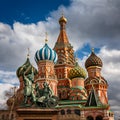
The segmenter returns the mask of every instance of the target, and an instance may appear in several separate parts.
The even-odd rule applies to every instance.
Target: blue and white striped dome
[[[50,60],[54,62],[55,64],[57,61],[57,57],[58,59],[56,52],[50,48],[47,44],[46,42],[44,46],[44,47],[37,51],[35,55],[35,61],[37,62],[41,60]]]

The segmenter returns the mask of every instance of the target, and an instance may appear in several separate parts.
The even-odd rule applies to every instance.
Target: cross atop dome
[[[46,38],[45,39],[45,43],[49,42],[48,41],[48,34],[49,33],[45,32]]]
[[[31,57],[30,56],[30,51],[28,47],[28,49],[27,58]]]
[[[94,48],[91,49],[94,54]]]
[[[62,9],[62,15],[59,20],[60,25],[61,23],[65,23],[66,24],[67,22],[67,18],[64,17],[64,14]]]

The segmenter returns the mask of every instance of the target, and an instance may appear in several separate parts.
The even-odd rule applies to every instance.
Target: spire
[[[60,33],[57,40],[57,43],[63,44],[63,45],[67,43],[69,43],[68,38],[66,32],[66,26],[67,20],[62,13],[62,17],[59,19],[60,29]]]
[[[58,54],[58,58],[59,58],[57,62],[61,64],[61,63],[65,63],[73,65],[75,64],[74,52],[73,48],[69,42],[66,32],[65,28],[67,20],[62,13],[62,17],[59,19],[60,27],[60,32],[56,43],[54,47],[54,49],[57,53]],[[61,58],[61,54],[63,54],[62,56]],[[61,50],[62,52],[63,53],[60,52]]]
[[[87,107],[94,106],[101,106],[102,104],[97,95],[94,89],[94,87],[92,83],[92,88],[90,94],[89,94],[87,102],[85,106]]]

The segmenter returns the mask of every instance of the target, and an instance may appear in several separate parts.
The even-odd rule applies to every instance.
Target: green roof
[[[67,105],[60,105],[56,106],[56,108],[60,108],[73,107],[77,107],[82,108],[82,105],[78,104],[71,104]]]
[[[58,104],[61,105],[63,105],[76,104],[86,103],[86,100],[73,100],[75,101],[71,100],[61,100],[61,102],[60,100]]]

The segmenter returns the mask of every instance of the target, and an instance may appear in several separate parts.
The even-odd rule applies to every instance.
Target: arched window
[[[92,116],[88,116],[87,119],[88,120],[94,120]]]
[[[13,120],[14,116],[14,113],[13,115],[12,113],[11,118]]]
[[[3,116],[2,114],[2,120],[6,119],[5,118],[4,114]]]
[[[69,108],[67,111],[67,114],[71,114],[71,110]]]
[[[102,116],[98,116],[97,115],[96,120],[103,120],[103,117]]]
[[[6,119],[9,119],[9,114],[7,114]]]
[[[80,110],[78,109],[76,109],[74,110],[75,114],[80,116]]]
[[[60,92],[58,93],[59,99],[61,99],[61,93]]]
[[[61,110],[61,115],[65,115],[65,110]]]

